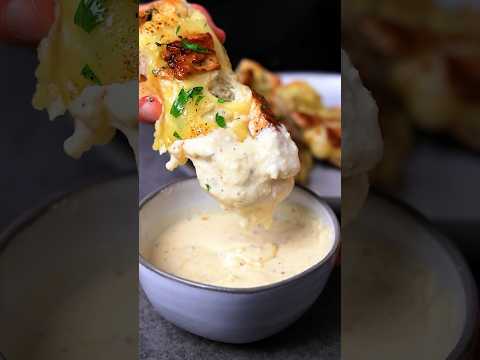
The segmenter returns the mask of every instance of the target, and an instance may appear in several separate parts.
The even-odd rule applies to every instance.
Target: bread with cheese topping
[[[56,1],[55,20],[47,36],[41,42],[38,49],[39,64],[36,71],[37,83],[32,105],[39,110],[47,110],[51,121],[68,111],[74,119],[75,130],[73,134],[65,143],[65,151],[76,159],[93,146],[108,143],[118,129],[126,134],[133,149],[136,150],[138,108],[136,103],[138,64],[138,53],[135,32],[138,26],[136,15],[138,6],[135,2],[107,0],[102,1],[102,6],[85,8],[86,1],[74,0]]]
[[[271,226],[275,207],[288,196],[294,185],[294,178],[300,169],[298,150],[284,126],[278,122],[274,113],[265,98],[237,80],[225,50],[202,12],[182,0],[162,0],[141,8],[139,15],[140,71],[140,97],[151,96],[159,97],[164,109],[160,118],[156,120],[153,148],[161,153],[169,151],[170,161],[165,165],[170,171],[190,160],[194,164],[200,185],[226,209],[236,211],[249,223]]]
[[[151,6],[141,9],[139,16],[140,75],[140,97],[152,95],[159,96],[163,104],[165,111],[155,125],[155,137],[153,148],[161,152],[166,152],[175,141],[189,139],[208,134],[216,129],[228,126],[234,131],[240,141],[249,136],[255,137],[263,128],[277,125],[275,118],[261,95],[254,94],[249,87],[238,82],[225,50],[203,14],[183,0],[165,0],[155,2]]]

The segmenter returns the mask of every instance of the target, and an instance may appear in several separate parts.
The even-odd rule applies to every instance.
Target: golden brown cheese
[[[223,121],[236,132],[240,140],[248,136],[248,124],[251,111],[256,109],[250,89],[237,82],[224,48],[210,27],[204,15],[181,0],[168,0],[155,3],[153,8],[140,12],[140,26],[139,33],[140,57],[140,96],[155,94],[161,98],[165,110],[160,121],[156,122],[154,149],[164,152],[178,139],[188,139],[207,134],[223,126]],[[182,90],[186,93],[196,88],[198,92],[185,102],[180,115],[172,115],[172,109]]]
[[[216,70],[221,68],[213,48],[213,38],[209,33],[205,33],[182,38],[182,39],[166,45],[166,49],[164,53],[164,59],[169,67],[172,71],[175,78],[179,80],[185,80],[189,75]],[[188,46],[189,46],[195,49],[189,49]]]

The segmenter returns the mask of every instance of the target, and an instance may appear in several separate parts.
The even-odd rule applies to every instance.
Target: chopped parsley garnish
[[[177,133],[177,132],[176,130],[173,134],[174,137],[180,140],[183,138]]]
[[[201,95],[199,96],[198,96],[196,100],[195,105],[198,105],[199,104],[201,100],[205,98],[205,96]]]
[[[199,53],[208,53],[209,51],[210,50],[198,44],[187,41],[189,40],[183,39],[182,39],[181,43],[183,48],[189,50]]]
[[[183,88],[182,88],[174,102],[169,113],[173,116],[177,118],[177,117],[181,116],[184,110],[187,103],[190,99],[194,99],[196,96],[200,96],[201,92],[203,91],[203,87],[195,87],[187,91]]]
[[[226,128],[226,124],[225,119],[223,116],[218,113],[217,113],[215,117],[215,120],[218,126],[222,128]]]
[[[82,76],[83,76],[87,79],[98,85],[102,85],[101,81],[87,63],[82,69],[81,72]]]
[[[224,102],[228,101],[222,98],[218,98],[217,102],[221,104],[226,103]]]
[[[210,192],[210,188],[211,188],[209,184],[207,184],[205,185],[208,192]]]
[[[176,29],[176,34],[177,36],[179,32],[181,27],[180,26],[179,24]]]
[[[81,0],[76,11],[74,18],[74,23],[89,33],[98,25],[104,21],[105,17],[106,9],[104,5],[104,0]]]
[[[195,87],[189,90],[190,91],[190,95],[192,98],[196,96],[201,95],[199,94],[203,91],[203,87]]]

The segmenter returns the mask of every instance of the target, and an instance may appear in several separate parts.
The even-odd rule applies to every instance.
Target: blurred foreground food
[[[346,0],[342,9],[342,39],[344,48],[349,52],[353,63],[358,69],[366,86],[371,90],[380,108],[380,120],[385,143],[384,159],[373,174],[374,181],[379,185],[386,187],[396,186],[400,180],[400,173],[414,144],[415,129],[437,134],[446,134],[463,146],[474,151],[480,151],[480,9],[467,6],[464,1],[441,6],[439,1],[427,0],[407,1]]]

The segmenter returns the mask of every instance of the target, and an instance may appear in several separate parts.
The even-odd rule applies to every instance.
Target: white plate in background
[[[280,76],[284,83],[289,83],[296,80],[302,80],[308,82],[321,96],[324,102],[328,106],[341,106],[341,76],[337,74],[306,72],[290,72],[288,73],[281,73]],[[328,199],[334,207],[339,208],[341,201],[341,171],[336,167],[316,160],[307,185],[308,189],[309,188],[320,196]]]

